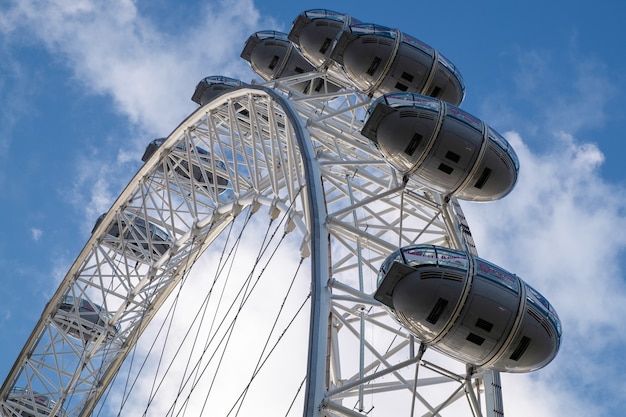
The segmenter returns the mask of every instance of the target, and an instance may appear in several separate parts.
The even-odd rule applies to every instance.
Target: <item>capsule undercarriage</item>
[[[459,251],[428,245],[416,245],[403,248],[390,256],[381,267],[378,289],[374,297],[388,307],[390,314],[417,337],[435,349],[456,359],[476,366],[506,372],[530,372],[547,365],[556,355],[560,346],[561,326],[557,314],[549,303],[535,290],[516,276],[486,261]]]

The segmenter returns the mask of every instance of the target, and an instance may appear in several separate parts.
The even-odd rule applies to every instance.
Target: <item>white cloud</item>
[[[267,348],[263,349],[273,323],[274,315],[278,313],[292,277],[297,269],[299,258],[291,256],[294,252],[293,242],[281,245],[270,263],[265,265],[282,233],[282,226],[275,222],[270,227],[271,232],[279,230],[258,265],[252,268],[261,251],[265,236],[263,226],[267,227],[268,217],[262,213],[251,220],[254,225],[246,228],[237,250],[229,259],[230,248],[239,232],[236,228],[229,238],[220,237],[208,252],[197,261],[185,283],[177,288],[157,314],[136,346],[137,356],[132,370],[139,370],[144,356],[151,353],[139,379],[133,384],[132,393],[121,415],[135,416],[142,414],[149,401],[150,395],[156,393],[150,404],[149,415],[167,415],[180,389],[184,393],[178,398],[176,409],[181,409],[190,394],[186,415],[206,415],[200,411],[207,401],[213,415],[226,415],[244,389],[262,352],[264,357],[268,356],[275,342],[282,336],[281,342],[253,383],[242,409],[253,408],[258,414],[267,415],[278,409],[283,415],[305,373],[307,327],[310,305],[306,305],[294,324],[283,334],[288,322],[305,300],[309,290],[308,261],[304,262],[271,337]],[[111,416],[117,414],[124,384],[118,384],[113,390],[106,408],[110,408]],[[253,284],[260,275],[259,285],[242,286],[244,293],[253,294],[239,311],[243,296],[236,293],[249,275]],[[203,303],[212,289],[208,307],[202,322],[194,320],[203,314]],[[188,391],[194,380],[199,384],[192,394]],[[228,241],[228,249],[221,253],[221,245]],[[210,350],[202,351],[210,339]],[[246,212],[237,221],[240,227]],[[239,316],[229,328],[236,312]],[[226,313],[232,301],[234,307]],[[228,288],[222,293],[222,285]],[[289,415],[300,415],[300,411]],[[222,355],[227,344],[228,350]]]
[[[517,78],[518,94],[534,108],[546,109],[542,117],[525,121],[511,108],[504,112],[501,100],[489,121],[506,120],[533,133],[543,130],[553,137],[557,146],[539,155],[527,148],[519,134],[508,134],[523,164],[517,189],[500,202],[464,206],[481,255],[522,276],[544,294],[556,307],[564,323],[563,349],[555,362],[535,375],[504,375],[505,410],[507,416],[578,416],[603,414],[592,404],[592,396],[606,391],[618,403],[624,399],[624,363],[611,356],[624,352],[626,331],[620,321],[626,312],[626,290],[620,263],[626,248],[625,190],[603,180],[597,171],[605,158],[596,144],[578,143],[574,135],[583,127],[596,126],[605,120],[604,111],[611,89],[601,65],[587,61],[574,64],[574,80],[565,89],[561,83],[547,89],[559,74],[552,74],[545,55],[530,53]],[[136,152],[153,136],[166,136],[195,105],[189,100],[196,82],[205,75],[222,74],[245,79],[251,74],[238,55],[248,34],[264,27],[252,1],[210,3],[189,19],[189,25],[176,33],[165,33],[152,21],[140,14],[133,2],[126,0],[95,1],[19,0],[0,13],[0,33],[42,43],[57,60],[65,62],[87,93],[110,96],[120,114],[128,118],[138,136],[128,147]],[[91,226],[96,216],[107,209],[119,189],[127,182],[128,162],[134,158],[125,147],[113,160],[105,160],[97,153],[82,155],[77,166],[77,175],[68,198],[84,210]],[[545,90],[555,93],[547,102]],[[32,236],[36,241],[40,235],[33,229]],[[5,144],[0,136],[0,155]],[[571,94],[556,94],[568,90]]]
[[[507,374],[502,376],[504,411],[505,417],[559,417],[563,416],[574,417],[598,416],[603,414],[601,406],[580,397],[579,393],[569,390],[556,380],[546,381],[540,378],[535,378],[531,375],[521,375]]]
[[[6,50],[6,46],[0,38],[0,99],[5,103],[10,103],[10,105],[3,105],[0,114],[0,164],[5,167],[11,154],[12,138],[14,130],[20,119],[31,110],[28,105],[27,100],[24,99],[24,95],[30,93],[33,89],[32,80],[25,76],[22,64],[18,61],[12,58]],[[4,188],[5,176],[9,175],[0,168],[0,188]]]
[[[40,239],[43,233],[44,232],[40,229],[34,227],[30,229],[32,239],[36,242],[38,242]]]
[[[612,111],[609,105],[616,96],[616,75],[612,74],[613,69],[609,68],[586,51],[581,53],[574,45],[559,52],[537,50],[523,51],[514,51],[515,66],[509,86],[500,91],[490,91],[487,98],[483,100],[482,112],[489,125],[513,127],[518,131],[526,135],[525,139],[531,144],[535,136],[542,147],[549,143],[546,138],[564,131],[575,136],[585,129],[602,127],[608,120]]]
[[[557,145],[554,150],[543,154],[532,154],[518,134],[510,132],[506,135],[520,157],[520,177],[516,188],[508,197],[493,203],[463,205],[481,256],[505,267],[533,285],[553,303],[563,322],[564,333],[561,350],[554,362],[535,374],[524,376],[505,376],[505,407],[517,410],[530,410],[531,404],[524,405],[520,398],[532,398],[532,405],[540,403],[551,411],[544,415],[593,415],[590,409],[594,396],[605,393],[622,407],[626,387],[620,375],[626,370],[617,353],[626,349],[626,331],[620,318],[626,316],[626,284],[620,262],[626,250],[626,234],[617,231],[626,230],[626,190],[606,182],[598,172],[604,157],[596,145],[579,143],[570,135],[561,133],[553,138]],[[524,411],[507,412],[507,416],[529,415]],[[570,407],[566,413],[563,407]]]
[[[118,149],[117,158],[101,152],[77,155],[75,180],[70,188],[58,191],[84,213],[86,230],[93,224],[94,215],[108,209],[116,195],[128,181],[137,168],[143,148],[152,138],[167,136],[196,105],[190,99],[197,82],[206,75],[221,74],[246,80],[253,74],[239,55],[247,37],[259,28],[259,14],[251,0],[214,2],[201,6],[195,15],[188,19],[189,26],[177,27],[173,34],[161,31],[158,23],[141,15],[133,2],[129,0],[96,1],[86,0],[68,2],[64,1],[19,0],[0,13],[0,32],[18,42],[27,40],[43,45],[55,59],[68,67],[86,93],[110,96],[117,112],[130,122],[128,129],[134,136],[130,138],[109,138],[102,144]],[[0,137],[0,156],[3,142]]]
[[[238,77],[246,73],[247,65],[238,56],[245,40],[258,26],[259,15],[251,1],[223,2],[207,5],[189,20],[189,26],[177,28],[179,32],[171,34],[161,32],[157,24],[139,14],[134,3],[128,0],[118,0],[103,2],[87,0],[75,2],[28,0],[13,3],[13,7],[1,14],[0,27],[7,34],[23,30],[36,37],[58,60],[64,60],[89,93],[111,95],[120,113],[150,132],[163,134],[173,129],[187,112],[194,108],[190,98],[196,84],[203,76],[215,73]]]

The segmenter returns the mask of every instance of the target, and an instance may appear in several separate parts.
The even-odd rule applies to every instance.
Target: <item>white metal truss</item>
[[[18,386],[31,401],[36,393],[54,400],[47,411],[52,415],[89,416],[148,323],[195,262],[245,206],[255,212],[262,204],[288,217],[287,229],[301,235],[300,256],[312,258],[312,287],[310,347],[304,410],[305,416],[364,416],[374,407],[398,415],[468,415],[494,417],[502,415],[499,375],[471,368],[429,350],[392,319],[373,297],[379,264],[396,248],[415,243],[430,243],[476,252],[467,223],[457,200],[435,193],[412,178],[399,177],[360,133],[370,98],[353,89],[341,75],[318,72],[273,81],[261,86],[244,86],[222,95],[189,116],[172,133],[134,177],[99,224],[47,306],[0,390],[0,415],[21,416],[26,403],[11,395]],[[76,312],[62,311],[59,307],[67,296],[91,302],[105,310],[106,324],[85,323]],[[305,95],[289,87],[307,80],[328,77],[346,87],[338,93]],[[167,239],[157,238],[148,228],[130,226],[153,224],[167,234]],[[209,151],[209,156],[192,151],[199,148]]]

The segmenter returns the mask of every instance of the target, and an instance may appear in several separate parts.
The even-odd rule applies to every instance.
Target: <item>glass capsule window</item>
[[[63,298],[62,303],[65,304],[75,304],[74,299],[74,297],[70,295],[65,295]]]
[[[419,108],[431,112],[440,113],[441,107],[441,102],[434,98],[410,92],[398,92],[383,95],[374,100],[369,107],[366,114],[366,119],[370,117],[378,104],[383,103],[388,106],[393,108],[412,107]],[[379,149],[379,144],[375,141],[369,141],[375,148]]]
[[[527,283],[525,283],[527,291],[527,299],[530,303],[536,307],[548,317],[555,327],[559,336],[561,336],[561,323],[559,318],[555,310],[546,298]]]
[[[87,311],[88,312],[102,312],[104,308],[93,303],[86,299],[82,298],[76,298],[70,295],[66,295],[63,299],[62,304],[78,306],[80,313]]]
[[[550,310],[550,305],[548,301],[538,292],[532,287],[526,283],[527,293],[527,299],[541,311],[547,315]]]
[[[255,33],[254,36],[261,40],[268,39],[272,39],[281,40],[286,42],[290,42],[287,34],[281,32],[268,30],[269,31],[260,31]]]
[[[380,36],[391,39],[396,39],[398,36],[398,30],[375,24],[357,24],[350,26],[350,31],[356,35],[375,35]]]
[[[340,22],[344,22],[350,17],[344,14],[324,9],[314,9],[305,12],[305,16],[311,20],[322,19],[327,19],[336,21]]]
[[[550,308],[550,312],[548,316],[550,320],[554,325],[557,331],[559,338],[562,334],[562,329],[561,322],[558,316],[552,307],[551,305]]]
[[[221,84],[234,87],[238,87],[242,85],[242,81],[232,78],[224,76],[208,76],[210,77],[206,77],[200,82],[204,82],[211,85],[217,84]]]
[[[136,216],[133,220],[135,225],[139,227],[140,228],[142,233],[145,234],[147,231],[146,223],[144,219]]]
[[[88,301],[84,299],[81,299],[81,306],[80,308],[86,311],[96,312],[96,308]],[[100,309],[97,310],[100,311]]]
[[[165,141],[165,138],[160,138],[158,139],[154,139],[151,143],[158,147],[162,145]]]
[[[432,57],[434,54],[434,48],[416,38],[402,32],[402,42],[412,46],[424,52]]]
[[[437,252],[434,247],[422,246],[410,246],[402,249],[402,253],[404,257],[404,263],[408,265],[413,267],[427,264],[436,265],[438,261]]]
[[[31,392],[27,389],[19,387],[14,387],[11,391],[9,398],[10,399],[23,401],[23,403],[28,403],[31,399],[37,404],[47,408],[47,409],[51,409],[55,407],[57,402],[47,395],[42,394],[37,392]],[[58,415],[65,415],[64,410],[61,410],[61,413]],[[37,407],[38,412],[44,411]]]
[[[203,148],[199,147],[192,146],[191,151],[192,155],[195,152],[200,155],[200,159],[205,162],[209,162],[210,160],[211,153]],[[187,148],[184,142],[180,142],[174,147],[175,151],[186,153]],[[151,142],[158,147],[164,143],[165,139],[156,139]],[[222,161],[217,161],[217,166],[223,169],[226,167]]]
[[[460,121],[474,129],[479,132],[483,132],[483,122],[479,119],[459,108],[448,103],[446,103],[446,114]]]
[[[444,248],[437,248],[437,260],[440,266],[452,267],[460,269],[464,271],[468,271],[469,264],[467,256],[465,253],[453,250],[449,250]]]
[[[385,96],[383,95],[376,99],[377,100],[372,101],[366,112],[366,118],[370,116],[374,110],[377,105],[382,102],[386,103]]]
[[[410,92],[398,92],[384,95],[378,98],[370,107],[372,111],[376,104],[382,101],[389,106],[394,108],[410,106],[438,112],[440,109],[440,101],[434,98]]]
[[[153,236],[157,237],[164,241],[169,241],[170,239],[168,234],[164,231],[155,225],[151,223],[150,224],[150,228]]]
[[[519,293],[519,279],[514,275],[505,270],[486,261],[475,257],[476,269],[476,274],[481,276],[506,287],[512,290],[516,293]]]

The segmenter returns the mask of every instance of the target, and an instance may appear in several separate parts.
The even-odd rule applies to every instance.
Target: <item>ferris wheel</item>
[[[107,212],[96,220],[92,235],[54,294],[0,389],[0,416],[206,415],[367,416],[503,416],[499,372],[529,372],[549,364],[559,349],[561,329],[557,314],[546,299],[517,276],[479,257],[458,199],[488,201],[505,196],[515,185],[520,164],[507,141],[488,125],[458,107],[466,91],[458,69],[435,49],[404,33],[326,10],[310,10],[297,17],[289,34],[266,30],[249,37],[241,55],[264,81],[254,85],[223,76],[205,77],[191,98],[201,106],[166,137],[150,141],[143,156],[144,164]]]

